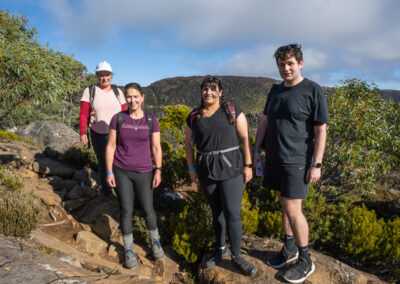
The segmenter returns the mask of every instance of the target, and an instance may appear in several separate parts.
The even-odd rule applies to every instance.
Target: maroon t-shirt
[[[142,173],[153,171],[153,166],[149,135],[149,128],[147,123],[146,114],[143,118],[136,120],[130,117],[129,114],[125,114],[124,118],[121,125],[114,158],[114,165],[119,168],[130,171]],[[153,132],[160,132],[159,124],[155,116],[152,114],[153,128]],[[112,117],[110,124],[110,129],[116,130],[117,126],[117,121],[118,113]]]

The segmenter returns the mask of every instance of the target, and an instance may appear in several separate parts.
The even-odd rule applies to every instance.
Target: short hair
[[[280,47],[275,51],[274,56],[276,60],[277,65],[278,63],[278,59],[284,60],[293,56],[294,56],[297,62],[299,63],[303,60],[303,56],[300,44],[289,44]]]

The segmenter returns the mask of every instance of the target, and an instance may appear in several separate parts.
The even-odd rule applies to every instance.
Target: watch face
[[[320,163],[315,163],[313,166],[313,167],[320,168],[322,167],[322,164]]]

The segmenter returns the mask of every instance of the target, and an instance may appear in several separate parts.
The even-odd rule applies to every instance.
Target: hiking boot
[[[211,268],[214,267],[222,262],[222,257],[227,257],[231,255],[231,253],[228,247],[226,246],[225,245],[224,249],[217,248],[214,250],[212,258],[208,260],[205,264],[206,269],[207,268]]]
[[[240,269],[242,273],[246,275],[253,276],[256,274],[257,270],[253,264],[245,259],[240,255],[241,256],[232,257],[232,260],[235,265],[236,266]]]
[[[267,261],[267,264],[272,267],[276,269],[279,269],[285,266],[287,263],[297,259],[299,254],[297,247],[296,246],[294,251],[288,251],[284,245],[279,254]]]
[[[138,265],[138,264],[137,260],[136,255],[133,249],[127,249],[125,255],[125,264],[126,268],[131,269],[135,269]]]
[[[153,241],[152,248],[153,256],[155,260],[159,260],[159,259],[163,258],[164,254],[164,252],[161,246],[161,244],[159,240],[158,239]]]
[[[301,283],[306,280],[307,277],[314,272],[315,268],[315,266],[311,261],[310,263],[305,259],[301,257],[299,257],[296,263],[296,264],[291,267],[284,273],[283,278],[287,281],[291,283]]]

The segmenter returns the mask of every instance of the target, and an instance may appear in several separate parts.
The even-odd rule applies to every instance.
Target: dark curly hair
[[[288,45],[282,46],[277,49],[274,54],[275,60],[276,58],[276,62],[278,65],[278,59],[284,60],[293,56],[294,56],[297,62],[299,63],[303,60],[303,56],[300,44],[290,44]]]
[[[216,76],[207,75],[203,80],[200,86],[201,91],[203,90],[205,86],[209,86],[213,87],[218,88],[218,90],[222,91],[222,94],[220,98],[220,102],[221,106],[226,114],[229,122],[231,125],[235,124],[236,120],[232,113],[231,113],[229,109],[228,104],[225,99],[223,86],[220,78]],[[197,111],[196,115],[196,119],[200,119],[203,115],[203,111],[205,106],[203,98],[201,98],[201,101],[200,106],[194,111]]]

